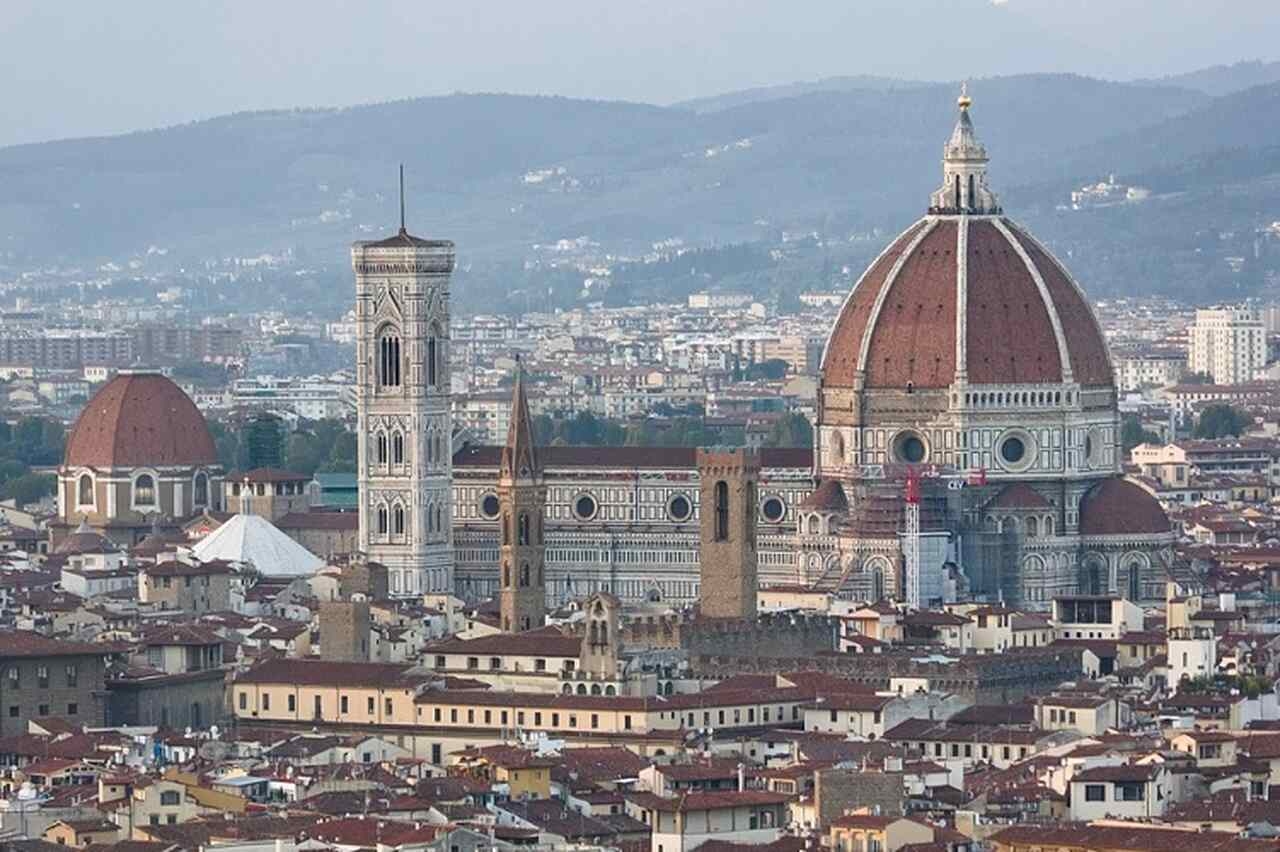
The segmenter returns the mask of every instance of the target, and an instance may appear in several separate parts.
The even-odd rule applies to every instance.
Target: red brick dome
[[[1124,535],[1169,533],[1171,529],[1169,518],[1155,497],[1140,486],[1122,477],[1115,477],[1101,481],[1090,489],[1081,500],[1079,516],[1079,530],[1082,535]]]
[[[153,467],[213,465],[217,463],[216,449],[205,419],[188,396],[171,380],[157,373],[134,373],[124,372],[112,379],[91,398],[78,418],[68,438],[63,465],[70,467]]]
[[[827,343],[822,370],[824,387],[853,387],[860,372],[866,388],[947,388],[963,372],[970,385],[1074,382],[1084,386],[1111,387],[1114,382],[1107,346],[1089,304],[1064,267],[1028,233],[1000,215],[930,215],[911,226],[869,267],[846,300]]]

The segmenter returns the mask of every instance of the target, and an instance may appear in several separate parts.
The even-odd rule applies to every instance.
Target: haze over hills
[[[342,269],[348,243],[392,228],[395,164],[408,164],[410,217],[417,231],[458,241],[478,301],[506,296],[529,259],[554,266],[554,253],[533,247],[584,237],[599,255],[642,256],[663,240],[689,246],[778,243],[786,232],[817,234],[828,262],[863,263],[877,242],[850,240],[854,235],[896,230],[920,213],[938,180],[940,151],[954,121],[956,85],[847,78],[837,85],[798,84],[787,91],[744,92],[668,108],[629,103],[483,94],[417,99],[343,109],[246,113],[154,131],[0,149],[0,234],[9,267],[126,260],[161,246],[173,265],[290,250],[310,264]],[[1214,97],[1189,87],[1104,81],[1071,75],[1021,75],[973,82],[975,123],[992,156],[993,181],[1013,215],[1031,218],[1045,239],[1061,239],[1080,255],[1098,288],[1170,286],[1163,274],[1144,282],[1089,268],[1089,257],[1124,228],[1090,228],[1099,217],[1064,217],[1055,211],[1073,186],[1114,173],[1170,182],[1155,188],[1182,193],[1217,190],[1200,180],[1254,184],[1280,169],[1268,144],[1280,130],[1280,83]],[[1166,203],[1143,206],[1147,226],[1159,228]],[[1263,217],[1271,203],[1248,192],[1250,217]]]

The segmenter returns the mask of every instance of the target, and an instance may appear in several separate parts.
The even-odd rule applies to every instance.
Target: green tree
[[[245,441],[247,448],[247,464],[250,469],[272,467],[279,468],[284,466],[285,443],[281,421],[273,415],[260,415],[253,418],[247,426]]]
[[[775,422],[764,443],[765,447],[811,447],[813,443],[813,432],[812,425],[802,413],[793,412],[785,415]]]
[[[1127,454],[1136,446],[1143,443],[1160,443],[1160,436],[1153,431],[1144,429],[1140,418],[1133,414],[1125,414],[1122,420],[1122,441],[1123,451]]]
[[[38,502],[42,499],[55,493],[56,485],[55,476],[28,472],[9,480],[0,487],[0,491],[6,499],[13,499],[19,507]]]
[[[1183,376],[1181,380],[1181,384],[1194,385],[1202,385],[1213,384],[1213,379],[1209,374],[1202,372],[1192,372]]]
[[[1241,435],[1252,422],[1248,415],[1227,404],[1213,404],[1205,407],[1200,414],[1193,433],[1195,437],[1209,439]]]

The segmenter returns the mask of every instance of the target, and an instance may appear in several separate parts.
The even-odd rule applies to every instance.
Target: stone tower
[[[700,480],[700,611],[702,616],[716,618],[753,619],[756,614],[757,579],[756,520],[760,459],[752,449],[708,450],[698,449],[697,464]]]
[[[502,631],[515,632],[538,628],[544,625],[546,608],[544,570],[545,549],[543,528],[546,492],[541,464],[536,450],[525,390],[522,368],[517,364],[507,441],[503,450],[499,472],[498,493],[502,531],[500,553],[500,610]]]
[[[585,608],[585,624],[578,666],[579,671],[593,678],[608,680],[619,676],[619,662],[622,651],[621,620],[621,600],[606,592],[596,592],[587,602]]]
[[[415,238],[404,229],[388,239],[353,243],[352,261],[356,282],[358,447],[359,459],[359,549],[370,559],[387,567],[391,596],[407,597],[452,590],[451,493],[451,423],[449,353],[449,281],[456,260],[453,242]]]

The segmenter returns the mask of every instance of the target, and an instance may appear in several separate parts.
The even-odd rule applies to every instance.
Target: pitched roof
[[[237,676],[234,682],[252,684],[296,684],[314,686],[374,686],[389,687],[402,686],[407,688],[430,679],[430,674],[410,674],[412,667],[405,664],[344,662],[331,661],[286,659],[278,658],[269,660],[254,668]]]
[[[325,566],[323,561],[282,532],[265,518],[254,514],[237,514],[196,544],[193,549],[195,556],[203,561],[220,560],[251,565],[261,573],[272,575],[300,576],[313,574]]]

